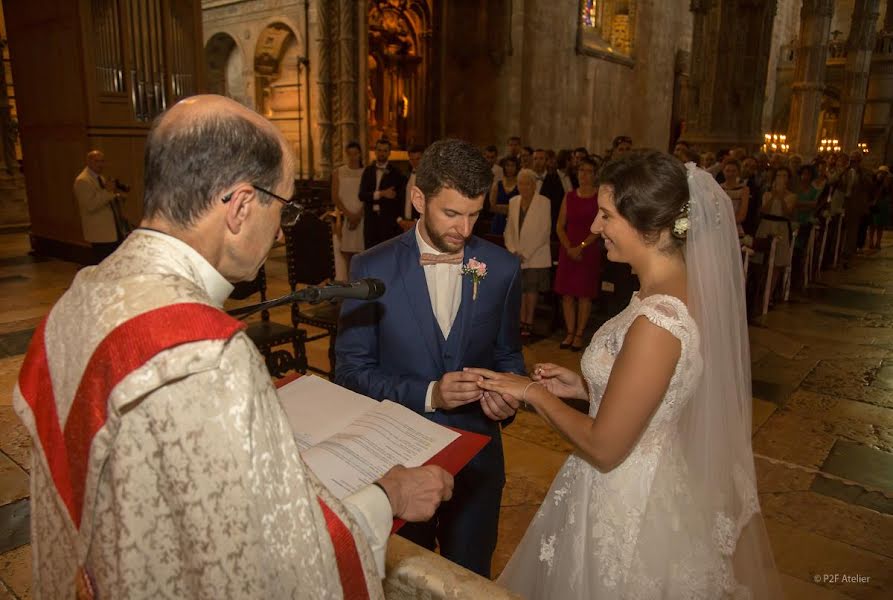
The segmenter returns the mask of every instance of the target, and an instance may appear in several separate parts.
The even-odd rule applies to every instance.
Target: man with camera
[[[101,151],[93,150],[86,155],[86,166],[75,179],[73,189],[79,208],[84,239],[92,245],[94,262],[100,262],[112,253],[119,245],[124,233],[122,230],[123,220],[120,214],[119,204],[122,199],[121,192],[127,192],[128,188],[116,180],[103,177],[105,157]]]

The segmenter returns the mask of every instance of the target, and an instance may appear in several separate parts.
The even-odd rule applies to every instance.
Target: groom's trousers
[[[486,578],[490,577],[492,555],[496,546],[501,497],[505,481],[504,472],[494,473],[492,469],[483,469],[473,461],[455,476],[453,495],[450,501],[442,503],[432,519],[423,523],[408,523],[400,529],[399,534],[417,544],[433,551],[438,546],[442,556]],[[494,445],[502,440],[492,440],[482,453],[491,453]]]

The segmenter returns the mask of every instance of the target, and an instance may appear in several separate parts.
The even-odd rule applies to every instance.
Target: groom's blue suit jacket
[[[386,290],[380,300],[369,302],[348,300],[343,303],[337,339],[335,380],[338,384],[378,400],[389,399],[404,405],[438,423],[489,435],[494,439],[469,465],[470,470],[488,476],[505,478],[499,423],[489,420],[477,401],[451,411],[424,412],[426,392],[430,382],[439,380],[445,372],[460,371],[465,367],[482,367],[503,372],[524,373],[519,334],[520,286],[520,266],[518,258],[496,245],[473,236],[465,243],[464,264],[473,257],[487,265],[487,276],[479,283],[477,298],[473,300],[471,276],[463,276],[461,303],[448,339],[444,339],[433,312],[414,228],[355,257],[351,260],[351,279],[374,277],[385,282]]]

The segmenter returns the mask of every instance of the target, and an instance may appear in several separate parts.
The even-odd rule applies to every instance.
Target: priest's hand
[[[394,516],[409,522],[423,522],[431,519],[441,502],[449,500],[452,496],[453,488],[453,476],[439,466],[429,465],[413,468],[408,468],[398,465],[389,470],[378,482],[385,491],[391,504]]]
[[[459,371],[445,373],[439,381],[433,386],[431,402],[433,409],[451,410],[469,403],[481,400],[483,395],[481,390],[478,386],[481,376],[466,372]]]

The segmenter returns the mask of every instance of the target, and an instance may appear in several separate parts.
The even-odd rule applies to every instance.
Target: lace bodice
[[[698,330],[684,303],[676,297],[656,294],[640,300],[636,292],[626,309],[604,324],[596,333],[583,355],[581,368],[590,390],[590,417],[596,415],[616,358],[623,344],[627,331],[637,317],[643,316],[656,325],[668,331],[681,341],[681,354],[666,394],[640,441],[639,446],[657,441],[678,419],[680,413],[695,390],[702,371]]]

